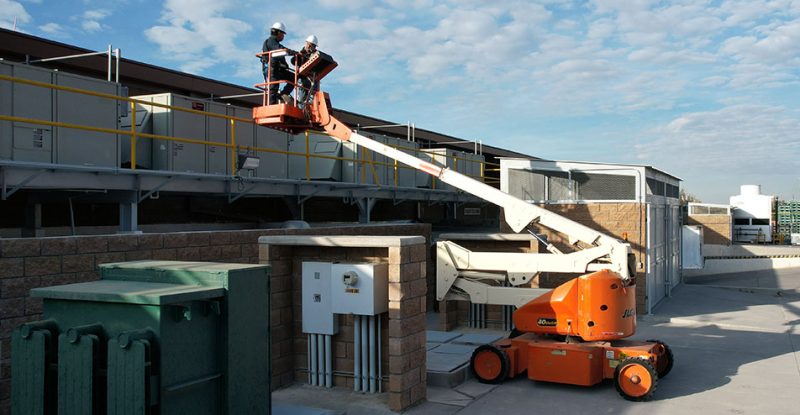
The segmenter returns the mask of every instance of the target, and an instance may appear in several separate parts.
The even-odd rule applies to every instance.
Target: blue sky
[[[299,48],[307,34],[317,34],[321,48],[334,56],[341,65],[322,84],[340,108],[456,136],[551,159],[652,165],[684,179],[683,187],[706,202],[726,203],[742,184],[761,184],[763,193],[800,199],[800,0],[651,1],[647,0],[544,1],[320,0],[313,1],[189,0],[146,1],[142,0],[93,1],[0,0],[0,27],[11,27],[16,16],[17,30],[90,49],[104,50],[109,43],[120,48],[125,57],[247,86],[259,81],[259,66],[255,57],[271,24],[278,19],[288,25],[287,46]]]

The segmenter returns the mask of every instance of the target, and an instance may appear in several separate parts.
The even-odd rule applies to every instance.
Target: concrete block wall
[[[380,247],[346,246],[317,246],[295,245],[288,241],[282,243],[280,238],[269,238],[271,242],[263,242],[260,248],[261,262],[272,265],[273,275],[273,298],[278,295],[279,302],[273,304],[273,383],[279,386],[287,385],[295,381],[307,382],[307,335],[302,332],[301,270],[303,261],[325,261],[389,263],[389,311],[381,316],[382,332],[382,390],[388,393],[388,403],[391,410],[400,411],[424,400],[426,396],[425,329],[426,296],[427,288],[428,238],[412,245]],[[333,337],[334,363],[334,386],[353,389],[352,373],[354,364],[353,327],[352,316],[339,315],[340,332]]]
[[[698,225],[703,227],[703,244],[708,245],[731,245],[732,235],[732,217],[729,215],[689,215],[687,219],[687,225]]]
[[[630,245],[637,259],[636,289],[637,297],[637,313],[646,314],[646,276],[647,206],[642,203],[587,203],[585,204],[539,204],[539,206],[603,233],[627,241]],[[543,273],[537,281],[539,287],[546,288],[553,288],[577,276],[576,274]],[[534,226],[535,232],[547,235],[549,241],[563,251],[568,252],[572,251],[565,235],[559,233],[540,226]],[[502,220],[501,230],[510,231],[510,227]]]
[[[306,229],[278,229],[161,233],[133,235],[80,236],[39,238],[0,239],[0,415],[8,413],[10,407],[11,345],[10,338],[12,330],[23,323],[40,319],[42,311],[41,299],[29,298],[29,291],[33,288],[99,280],[97,264],[146,259],[259,263],[258,237],[276,235],[422,235],[429,240],[430,224],[403,224],[395,225],[343,226]],[[279,305],[291,301],[291,293],[287,294],[281,289],[292,284],[280,276],[281,268],[273,270],[272,285],[273,311]],[[278,357],[294,348],[276,341],[273,336],[273,351]],[[273,313],[271,324],[278,321],[291,323],[293,316]]]

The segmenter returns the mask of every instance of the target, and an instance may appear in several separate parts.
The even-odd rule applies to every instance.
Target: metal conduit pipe
[[[315,334],[310,334],[309,339],[311,350],[311,365],[310,369],[311,381],[311,385],[317,385],[318,362],[317,361],[317,343],[316,339],[317,335]]]
[[[470,328],[474,328],[476,327],[475,323],[475,319],[476,313],[475,308],[476,304],[470,303],[469,310],[469,314],[468,318],[469,322],[469,326]]]
[[[378,375],[377,379],[378,385],[378,393],[382,393],[382,345],[382,316],[377,316],[377,366]]]
[[[311,341],[311,334],[308,334],[307,337],[307,373],[308,378],[307,382],[308,384],[312,384],[312,364]]]
[[[369,374],[370,380],[369,393],[377,393],[376,376],[376,324],[376,320],[375,316],[369,316]]]
[[[325,380],[324,379],[325,352],[324,335],[317,334],[317,339],[318,363],[317,385],[321,386],[324,385]]]
[[[362,362],[361,385],[362,386],[361,391],[365,392],[368,391],[369,385],[368,380],[369,368],[367,367],[369,363],[369,349],[367,344],[368,340],[369,333],[368,324],[368,318],[364,318],[362,315],[361,319],[361,358]]]
[[[325,335],[325,386],[331,389],[333,380],[332,365],[332,335]]]
[[[361,391],[361,362],[360,327],[360,316],[354,314],[353,318],[354,332],[354,391]]]

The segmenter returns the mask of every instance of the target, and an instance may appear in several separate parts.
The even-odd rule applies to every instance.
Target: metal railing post
[[[110,44],[108,45],[107,54],[108,57],[107,62],[107,81],[111,83],[112,63],[112,45]]]
[[[116,64],[115,73],[115,83],[119,83],[120,68],[121,50],[118,48],[116,48],[115,51]]]
[[[231,136],[231,143],[232,147],[231,148],[231,172],[234,177],[237,173],[237,158],[236,143],[235,124],[235,120],[230,118]]]
[[[136,110],[136,106],[135,102],[130,102],[131,108],[131,161],[131,169],[136,171]]]
[[[306,180],[310,180],[310,162],[309,135],[308,130],[306,130],[305,135],[305,150],[306,172]]]

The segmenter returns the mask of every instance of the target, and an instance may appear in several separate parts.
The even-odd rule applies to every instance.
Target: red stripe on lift
[[[419,169],[422,170],[427,173],[438,177],[442,170],[442,169],[436,166],[426,163],[422,163],[419,165]]]

